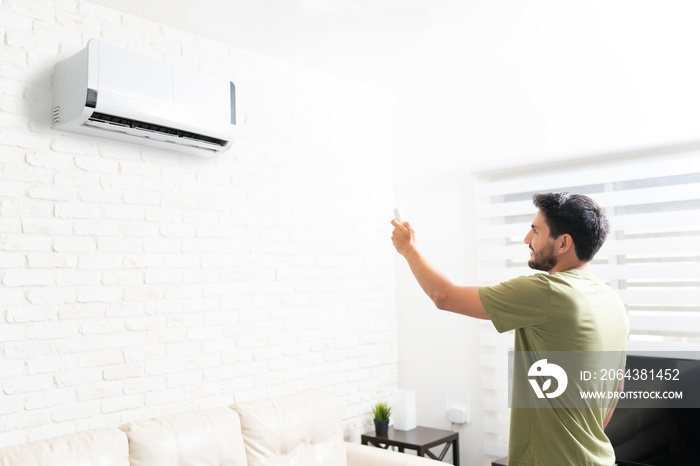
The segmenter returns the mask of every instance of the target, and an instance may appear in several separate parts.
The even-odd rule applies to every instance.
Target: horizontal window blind
[[[649,157],[623,158],[554,169],[543,169],[482,176],[476,186],[477,218],[478,275],[480,284],[489,285],[515,277],[535,273],[527,265],[529,250],[523,240],[537,211],[531,200],[533,193],[567,191],[590,196],[604,208],[612,226],[607,241],[592,263],[593,272],[611,285],[621,296],[629,311],[631,330],[629,349],[636,351],[700,351],[700,150]],[[503,453],[507,440],[507,377],[502,366],[507,363],[507,352],[512,346],[513,334],[499,335],[486,322],[481,333],[483,386],[487,395],[485,416],[487,429],[486,451],[494,456]]]

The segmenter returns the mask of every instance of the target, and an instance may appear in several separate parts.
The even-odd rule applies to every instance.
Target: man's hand
[[[392,235],[392,243],[399,254],[405,256],[408,251],[416,247],[415,233],[408,222],[404,222],[402,223],[395,219],[391,222],[394,227]]]

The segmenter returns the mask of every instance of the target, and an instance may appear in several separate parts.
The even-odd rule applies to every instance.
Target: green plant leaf
[[[385,402],[379,402],[374,405],[372,409],[372,413],[374,417],[374,420],[379,421],[388,421],[392,412],[393,408],[389,404]]]

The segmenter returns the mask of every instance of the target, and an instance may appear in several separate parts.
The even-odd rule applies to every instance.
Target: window
[[[629,311],[631,330],[629,349],[636,351],[700,351],[700,151],[688,151],[591,162],[561,168],[543,169],[485,175],[477,182],[476,191],[478,231],[478,267],[480,284],[489,285],[517,276],[535,273],[526,265],[530,254],[523,241],[536,211],[531,195],[536,192],[566,191],[589,195],[605,209],[611,228],[607,241],[592,263],[593,271],[619,292]],[[503,366],[513,342],[513,334],[498,335],[491,325],[483,325],[482,344],[487,433],[487,453],[496,456],[503,454],[507,439],[507,375]]]

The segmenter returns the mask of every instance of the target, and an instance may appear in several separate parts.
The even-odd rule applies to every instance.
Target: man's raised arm
[[[444,310],[476,318],[489,320],[490,318],[483,305],[479,296],[478,287],[472,286],[457,286],[430,264],[422,255],[416,245],[415,233],[408,222],[400,222],[395,219],[391,221],[394,228],[392,235],[392,241],[397,252],[403,256],[408,263],[409,267],[422,289],[434,303],[438,309]]]

